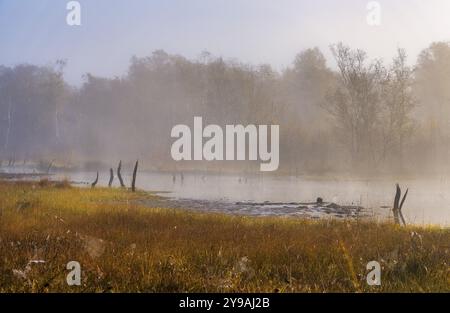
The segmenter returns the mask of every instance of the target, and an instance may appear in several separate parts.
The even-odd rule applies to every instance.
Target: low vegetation
[[[137,199],[146,198],[149,204],[154,196],[143,192],[132,193],[125,189],[87,188],[75,188],[66,183],[39,182],[0,182],[0,292],[371,292],[450,291],[450,230],[432,227],[402,227],[391,224],[362,221],[313,221],[288,218],[261,218],[197,213],[171,209],[143,207]],[[380,262],[382,269],[382,286],[368,286],[366,282],[367,263],[373,260]],[[66,279],[68,272],[65,265],[70,261],[79,261],[82,269],[82,286],[67,286]]]

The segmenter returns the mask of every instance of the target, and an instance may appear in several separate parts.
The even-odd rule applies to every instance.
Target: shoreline
[[[264,201],[232,199],[198,198],[187,196],[174,196],[170,194],[174,191],[159,189],[142,189],[143,191],[152,193],[166,199],[161,204],[167,207],[207,213],[221,213],[233,215],[257,216],[272,216],[313,219],[331,218],[344,219],[359,219],[381,221],[389,221],[392,217],[392,210],[389,205],[372,206],[364,206],[355,204],[347,201],[342,204],[330,202],[324,202],[322,206],[313,202],[291,201]],[[67,180],[55,173],[46,174],[42,173],[0,173],[0,181],[25,182],[30,181],[37,182],[42,179],[57,183],[62,182],[71,184],[75,187],[89,187],[92,183],[85,181]],[[446,223],[437,223],[416,221],[411,220],[408,224],[418,226],[433,226],[445,228],[450,228],[450,224]],[[140,203],[148,206],[152,206],[156,203]]]

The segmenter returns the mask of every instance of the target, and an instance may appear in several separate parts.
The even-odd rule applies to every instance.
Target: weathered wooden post
[[[125,187],[121,174],[122,161],[120,161],[119,164],[117,171],[117,174],[121,187]]]
[[[396,224],[400,225],[400,221],[402,222],[405,227],[406,223],[403,215],[401,210],[406,199],[409,189],[407,189],[400,203],[401,194],[401,190],[399,184],[396,184],[396,194],[394,200],[394,204],[393,209],[394,219]]]
[[[53,165],[54,160],[51,160],[49,164],[47,169],[46,174],[49,174],[51,169]]]
[[[15,157],[14,155],[10,157],[8,165],[9,167],[13,167],[15,164]]]
[[[110,187],[111,187],[114,179],[114,173],[112,168],[110,168],[110,179],[108,185]]]
[[[96,180],[91,184],[91,188],[95,188],[96,184],[97,185],[99,178],[99,172],[97,172],[96,176]]]
[[[135,192],[136,189],[135,186],[137,173],[139,160],[138,162],[138,159],[135,164],[134,171],[133,170],[132,186],[132,192]]]

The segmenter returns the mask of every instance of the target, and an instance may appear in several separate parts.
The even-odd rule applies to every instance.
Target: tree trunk
[[[96,179],[91,185],[91,188],[95,188],[96,184],[97,185],[99,178],[99,172],[97,172]]]
[[[394,219],[395,223],[399,225],[402,223],[405,227],[406,226],[406,222],[402,213],[402,208],[408,194],[409,189],[407,189],[400,203],[401,194],[401,190],[398,183],[396,187],[396,188],[396,194],[395,196],[393,209]]]
[[[400,224],[399,219],[399,203],[401,195],[401,190],[398,184],[396,186],[396,193],[395,195],[393,208],[394,220],[396,224]]]
[[[8,149],[12,125],[12,101],[10,96],[9,100],[8,117],[8,124],[6,133],[6,137],[4,147],[5,153]]]
[[[133,173],[132,186],[132,192],[135,192],[136,189],[135,186],[137,173],[139,160],[138,162],[137,160],[136,162]]]
[[[117,171],[117,174],[121,187],[125,187],[121,174],[122,161],[120,161],[119,164]]]
[[[110,178],[108,186],[111,187],[114,179],[114,175],[113,170],[114,169],[110,168]]]
[[[54,160],[52,160],[49,164],[47,169],[46,174],[49,174],[51,169],[53,165]]]

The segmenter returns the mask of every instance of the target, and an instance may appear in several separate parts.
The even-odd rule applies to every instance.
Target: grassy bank
[[[0,292],[136,292],[335,292],[422,291],[450,291],[450,231],[436,228],[398,227],[393,225],[367,222],[329,221],[311,221],[277,218],[253,218],[193,213],[170,209],[141,207],[135,200],[145,198],[151,202],[152,196],[142,192],[133,194],[125,190],[113,189],[86,189],[72,188],[66,184],[38,183],[16,183],[0,182]],[[366,264],[374,259],[382,264],[382,285],[377,287],[366,285]],[[82,266],[82,286],[69,287],[66,283],[66,263],[77,260]]]

